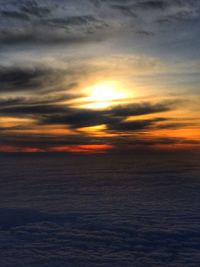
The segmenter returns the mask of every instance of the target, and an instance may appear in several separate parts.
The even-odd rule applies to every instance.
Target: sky
[[[190,148],[195,149],[200,147],[200,45],[200,2],[195,0],[53,0],[0,0],[0,152],[51,152],[103,153],[111,151],[134,151],[138,149],[175,149]]]

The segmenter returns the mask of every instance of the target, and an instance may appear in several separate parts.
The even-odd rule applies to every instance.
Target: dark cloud
[[[167,120],[168,119],[162,118],[155,118],[157,119],[141,120],[136,121],[132,121],[126,122],[128,121],[123,121],[113,122],[108,124],[108,129],[112,131],[117,131],[125,133],[125,132],[130,131],[137,131],[147,129],[153,126],[154,126],[155,123],[160,122]]]
[[[194,17],[196,12],[198,12],[200,7],[200,6],[197,0],[193,1],[177,0],[172,1],[166,0],[145,0],[141,1],[137,0],[127,1],[117,1],[117,4],[115,1],[109,0],[110,4],[112,8],[119,10],[122,14],[134,17],[140,20],[135,20],[135,23],[141,23],[140,27],[144,26],[142,21],[143,19],[148,20],[148,16],[152,17],[150,12],[154,12],[154,20],[152,21],[164,20],[168,17],[168,21],[172,21],[174,19],[185,19]]]
[[[4,108],[0,110],[0,113],[7,115],[19,116],[20,115],[24,117],[30,116],[41,115],[50,114],[54,114],[59,113],[66,112],[66,108],[59,105],[58,106],[54,105],[34,105],[26,106],[25,104],[20,106],[14,107]]]
[[[6,107],[6,108],[10,106],[17,105],[23,103],[24,99],[23,97],[20,97],[16,98],[4,98],[0,99],[0,104],[1,108]]]
[[[75,86],[75,83],[68,84],[65,80],[68,74],[68,72],[61,69],[51,68],[36,66],[13,66],[9,67],[0,66],[0,82],[1,86],[0,89],[0,93],[19,92],[26,91],[30,91],[34,92],[35,89],[37,91],[60,90],[63,88],[67,89]]]
[[[11,2],[10,5],[1,5],[0,11],[2,22],[0,29],[0,40],[2,44],[18,44],[22,43],[27,44],[48,44],[63,43],[67,44],[80,43],[104,40],[112,34],[116,34],[125,27],[131,30],[132,34],[146,32],[150,33],[153,32],[152,23],[156,21],[162,21],[166,20],[193,18],[199,9],[199,3],[196,1],[174,0],[176,1],[160,0],[147,0],[141,1],[137,0],[129,1],[115,1],[111,0],[105,1],[92,1],[86,0],[84,9],[82,9],[79,1],[75,2],[69,1],[68,6],[65,1],[61,1],[59,6],[55,0],[42,3],[38,1],[29,1]],[[151,11],[154,12],[154,19],[151,18]],[[147,23],[150,29],[145,29]]]
[[[81,26],[85,25],[85,26],[91,23],[96,23],[101,22],[94,17],[90,15],[86,15],[84,16],[73,16],[65,18],[57,18],[49,20],[43,21],[46,22],[48,25],[48,23],[53,26],[61,26],[67,28],[70,26]]]
[[[136,3],[136,7],[147,9],[165,9],[172,5],[176,4],[178,2],[175,0],[173,3],[166,0],[146,0],[148,1],[143,1]]]
[[[62,112],[56,116],[49,116],[43,119],[47,123],[53,124],[57,124],[57,123],[71,126],[73,128],[78,128],[91,126],[95,126],[100,124],[104,124],[108,121],[113,119],[112,118],[105,115],[107,115],[105,112],[88,110],[83,109],[83,110],[76,110],[71,109],[71,110],[65,113]]]
[[[109,125],[109,129],[119,128],[130,129],[141,128],[150,122],[151,123],[154,121],[149,121],[133,122],[127,123],[123,122],[127,117],[132,116],[144,115],[163,112],[167,111],[171,109],[171,104],[167,103],[162,103],[154,104],[148,103],[132,104],[121,106],[116,106],[112,108],[105,110],[96,110],[86,109],[70,108],[65,105],[59,104],[59,101],[62,101],[74,96],[69,95],[59,96],[59,95],[54,99],[50,98],[42,99],[27,98],[5,99],[1,100],[2,106],[1,104],[0,113],[8,116],[12,115],[19,116],[34,116],[39,119],[42,123],[53,124],[62,124],[67,125],[73,128],[79,128],[104,124]]]
[[[5,90],[14,91],[18,91],[31,89],[36,87],[37,88],[41,86],[42,85],[42,81],[46,79],[49,75],[48,71],[46,72],[45,72],[41,69],[23,69],[12,67],[14,68],[1,68],[0,71],[0,75],[1,91],[7,91]]]
[[[153,104],[146,102],[145,103],[135,104],[126,105],[122,106],[113,107],[113,109],[109,112],[115,116],[124,117],[122,116],[127,116],[142,115],[155,113],[162,112],[166,111],[170,109],[170,103],[163,103]]]
[[[125,119],[130,116],[135,116],[155,113],[164,112],[170,110],[171,108],[169,104],[158,104],[153,105],[149,103],[145,103],[141,104],[131,104],[133,105],[115,107],[111,109],[100,111],[98,111],[83,109],[78,110],[74,109],[68,110],[66,114],[62,112],[56,115],[52,115],[44,117],[44,122],[48,124],[58,124],[56,123],[67,125],[73,128],[79,128],[104,124],[108,126],[108,129],[113,130],[119,130],[130,131],[139,130],[147,127],[155,122],[154,120],[141,121],[133,122],[124,122]]]
[[[32,16],[34,16],[40,18],[47,15],[51,12],[51,7],[39,6],[39,4],[35,1],[31,0],[33,1],[20,1],[20,3],[14,2],[13,5],[6,5],[1,6],[1,10],[0,12],[1,16],[5,17],[5,19],[12,20],[22,20],[27,21],[31,20]]]
[[[99,144],[105,144],[106,140],[103,138],[92,137],[88,135],[80,134],[76,133],[76,135],[74,134],[75,135],[68,134],[64,136],[63,135],[58,137],[57,135],[47,134],[47,133],[43,135],[39,134],[29,134],[23,133],[23,129],[26,130],[30,130],[35,128],[35,125],[31,127],[26,127],[23,125],[24,126],[20,126],[3,128],[0,131],[0,144],[1,146],[5,146],[5,145],[14,147],[19,148],[26,148],[33,147],[41,149],[45,151],[49,151],[51,152],[53,147],[58,146],[78,145]],[[110,140],[107,141],[110,142]]]
[[[41,3],[35,0],[25,0],[19,1],[12,0],[2,3],[1,4],[1,9],[3,14],[8,16],[9,17],[13,17],[13,18],[17,17],[18,19],[21,15],[22,20],[23,18],[25,19],[33,17],[31,16],[42,17],[48,15],[51,11],[52,9],[56,7],[53,2],[49,3],[51,5],[48,5],[47,1],[45,4],[45,2],[41,4]],[[17,16],[15,16],[16,14],[17,12]]]
[[[81,97],[81,95],[65,94],[50,94],[46,96],[43,95],[39,97],[18,97],[4,98],[0,99],[0,104],[1,108],[7,108],[21,106],[33,106],[42,105],[57,104],[61,102],[73,99],[77,97]]]
[[[0,37],[1,43],[6,45],[19,44],[35,45],[40,44],[59,44],[64,42],[66,44],[70,44],[77,43],[77,44],[86,42],[88,41],[86,37],[87,36],[83,36],[76,34],[68,34],[65,32],[61,32],[54,30],[52,30],[51,25],[48,23],[49,26],[43,28],[43,26],[40,27],[36,29],[31,27],[30,29],[26,29],[18,30],[20,29],[8,30],[2,30],[0,33]],[[63,24],[62,27],[60,28],[63,28]]]
[[[37,45],[63,44],[67,45],[78,44],[82,44],[90,42],[104,41],[105,37],[99,32],[96,35],[96,29],[92,26],[93,27],[77,30],[69,29],[67,25],[57,21],[53,20],[54,21],[47,21],[43,22],[36,28],[32,27],[28,29],[24,28],[25,29],[4,30],[6,29],[0,31],[0,39],[2,44],[8,45],[17,44]],[[98,30],[101,31],[105,27],[107,27],[105,23],[97,26]]]
[[[93,10],[88,10],[87,14],[82,14],[80,7],[75,4],[72,5],[81,12],[75,13],[71,12],[69,13],[67,4],[63,1],[58,6],[56,1],[51,1],[48,3],[41,3],[37,1],[21,1],[19,2],[15,2],[9,5],[4,5],[0,7],[0,13],[2,17],[2,25],[0,28],[0,40],[2,44],[17,44],[23,43],[27,44],[36,43],[56,43],[65,42],[65,44],[78,43],[101,39],[101,31],[108,26],[106,22],[94,14]]]
[[[106,110],[97,110],[73,108],[66,105],[62,105],[59,101],[63,101],[66,96],[58,95],[57,98],[27,98],[19,97],[21,98],[1,99],[0,115],[4,117],[30,118],[35,120],[27,125],[19,121],[16,126],[5,126],[0,128],[0,145],[5,145],[5,144],[16,147],[26,148],[30,146],[47,151],[52,149],[52,147],[57,146],[95,144],[107,144],[116,146],[120,150],[121,145],[126,147],[127,142],[130,146],[133,142],[140,145],[153,145],[152,141],[145,141],[142,137],[134,136],[130,139],[126,137],[127,133],[137,134],[147,130],[160,128],[159,123],[162,123],[162,129],[166,123],[169,128],[167,118],[157,116],[153,119],[141,119],[137,116],[142,115],[154,114],[164,112],[172,109],[172,105],[168,103],[160,103],[154,104],[148,103],[132,104],[110,108]],[[106,131],[115,134],[120,134],[121,137],[91,136],[90,133],[84,133],[80,131],[81,128],[102,125],[103,123],[106,127]],[[72,130],[75,134],[73,135],[70,134],[59,136],[55,133],[47,133],[43,134],[39,132],[35,134],[31,134],[31,132],[42,126],[50,126],[59,129],[59,127],[65,127]],[[125,120],[130,116],[137,118],[137,120],[127,121]],[[27,130],[30,134],[26,134]],[[157,144],[161,142],[158,140]]]
[[[31,0],[32,1],[28,0],[30,1],[22,1],[22,4],[20,8],[23,15],[24,12],[25,14],[34,16],[38,17],[42,17],[47,15],[51,12],[52,8],[52,7],[43,6],[39,5],[37,1]]]
[[[30,118],[34,119],[33,124],[27,125],[18,123],[18,126],[6,127],[1,128],[1,144],[3,144],[26,147],[30,144],[38,148],[45,149],[52,146],[59,145],[75,145],[97,143],[95,144],[108,143],[115,143],[115,138],[107,138],[103,136],[95,137],[91,137],[89,133],[88,134],[80,133],[79,130],[84,127],[95,126],[105,124],[108,132],[125,134],[128,132],[134,132],[136,133],[147,129],[158,128],[157,123],[164,122],[168,119],[158,117],[154,119],[149,119],[145,120],[137,118],[137,120],[129,121],[125,120],[130,116],[134,116],[164,112],[169,110],[173,107],[168,103],[160,103],[156,104],[146,103],[128,105],[115,107],[104,110],[95,110],[72,108],[60,104],[59,101],[68,96],[58,96],[57,99],[49,98],[38,101],[40,99],[30,98],[25,98],[7,99],[1,100],[0,114],[5,117],[6,116],[21,118]],[[57,127],[59,125],[65,126],[76,132],[76,135],[66,135],[66,137],[57,136],[55,132],[54,136],[46,134],[44,135],[27,135],[22,132],[28,130],[31,132],[35,127],[46,126],[51,126],[49,125]],[[122,139],[119,143],[124,143]],[[140,144],[141,140],[136,142]]]
[[[28,15],[27,14],[23,14],[23,13],[17,11],[13,11],[3,10],[0,14],[7,19],[11,18],[12,19],[17,19],[22,20],[29,19]]]
[[[122,14],[126,16],[137,17],[137,16],[133,9],[130,8],[130,6],[126,6],[117,4],[113,4],[112,7],[114,9],[119,10]]]

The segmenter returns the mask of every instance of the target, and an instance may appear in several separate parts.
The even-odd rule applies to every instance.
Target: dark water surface
[[[53,154],[0,154],[0,267],[61,267],[94,266],[124,267],[128,266],[139,267],[200,267],[200,154],[190,153],[145,154],[141,155],[107,155],[89,156]]]

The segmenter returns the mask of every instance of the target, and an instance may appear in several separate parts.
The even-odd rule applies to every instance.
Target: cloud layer
[[[74,155],[54,155],[50,154],[38,155],[0,155],[1,182],[0,193],[0,265],[9,267],[28,266],[39,266],[53,267],[62,265],[75,266],[134,266],[183,266],[198,265],[199,259],[200,226],[199,205],[200,198],[199,191],[199,158],[191,153],[176,153],[149,153],[122,155],[86,156]]]

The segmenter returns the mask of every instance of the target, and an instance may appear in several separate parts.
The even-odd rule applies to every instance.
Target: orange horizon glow
[[[105,144],[90,144],[86,145],[76,145],[60,146],[52,147],[50,150],[54,152],[63,152],[80,153],[105,153],[113,148],[113,146]]]
[[[105,153],[110,150],[114,148],[112,145],[104,144],[90,144],[86,145],[76,145],[58,146],[54,146],[44,149],[39,148],[35,147],[26,147],[26,148],[11,146],[0,146],[0,152],[22,152],[29,153],[48,152],[56,152],[83,153]]]
[[[60,153],[64,153],[87,154],[102,154],[109,153],[113,151],[117,152],[118,151],[126,151],[128,152],[140,149],[144,150],[161,151],[182,151],[189,150],[200,151],[200,143],[193,143],[195,144],[189,143],[177,144],[173,143],[175,144],[165,144],[143,145],[138,145],[140,144],[132,145],[125,145],[124,148],[123,148],[119,150],[116,146],[112,145],[102,144],[78,145],[57,146],[53,146],[45,149],[34,147],[24,147],[6,146],[0,146],[0,153],[46,153],[51,152]]]

